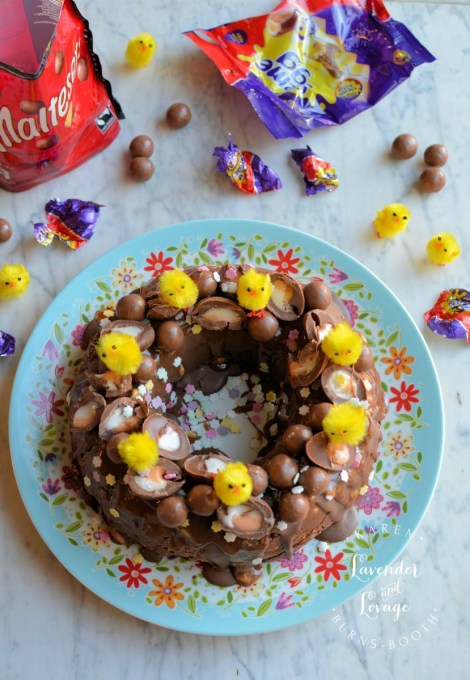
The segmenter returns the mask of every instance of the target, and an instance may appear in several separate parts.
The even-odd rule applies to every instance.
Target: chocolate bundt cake
[[[380,424],[387,410],[380,379],[365,339],[349,327],[347,310],[324,282],[314,280],[304,286],[286,274],[256,270],[267,282],[259,305],[251,304],[252,287],[245,288],[245,297],[240,292],[240,278],[255,270],[247,265],[229,265],[193,268],[164,274],[105,309],[98,310],[84,333],[83,348],[85,352],[68,399],[73,458],[81,472],[88,501],[103,515],[116,542],[139,545],[142,555],[153,562],[175,554],[199,563],[207,580],[217,585],[250,584],[261,574],[262,562],[288,555],[314,537],[328,541],[341,540],[353,532],[357,523],[354,506],[358,493],[364,493],[377,456],[381,433]],[[110,333],[135,340],[141,353],[137,368],[116,370],[99,348]],[[325,429],[325,417],[340,404],[349,404],[363,414],[365,430],[355,439]],[[257,452],[241,450],[236,466],[216,440],[218,431],[238,437],[239,419],[248,418],[255,434]],[[130,463],[123,451],[131,436],[140,433],[158,444],[158,460],[146,465]],[[327,351],[325,340],[341,325],[361,340],[358,354],[348,359],[350,348]],[[232,399],[225,417],[214,420],[213,407],[203,413],[200,403],[220,405],[223,395]],[[172,292],[189,277],[191,284],[180,297]],[[215,486],[216,479],[226,483],[224,493]],[[191,299],[184,297],[193,286],[195,292]]]

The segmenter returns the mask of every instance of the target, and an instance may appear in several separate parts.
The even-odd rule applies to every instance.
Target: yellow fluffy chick
[[[365,437],[367,430],[367,416],[365,410],[362,406],[346,402],[338,404],[334,404],[325,417],[322,422],[323,429],[327,435],[330,442],[334,445],[345,445],[354,446],[360,443]]]
[[[441,266],[450,263],[460,255],[461,251],[459,244],[453,235],[448,232],[440,232],[430,239],[427,245],[427,253],[430,260],[434,263]]]
[[[238,303],[245,309],[250,310],[249,316],[262,316],[263,310],[267,305],[271,296],[273,288],[269,274],[263,274],[258,272],[254,269],[250,269],[241,276],[238,282],[237,293]]]
[[[154,37],[148,33],[142,33],[132,38],[128,43],[125,55],[127,61],[129,65],[135,68],[141,68],[146,66],[150,63],[157,46]]]
[[[328,358],[334,363],[339,365],[348,366],[353,365],[358,360],[363,348],[363,342],[360,334],[353,330],[346,322],[342,322],[332,329],[323,340],[321,344],[321,348]]]
[[[225,468],[219,471],[214,478],[214,490],[218,498],[227,506],[235,506],[244,503],[250,498],[253,488],[253,483],[246,466],[240,462],[228,463]]]
[[[21,264],[5,264],[0,270],[0,299],[9,299],[23,295],[26,291],[29,285],[30,281],[29,271]]]
[[[172,307],[180,309],[186,309],[195,303],[198,299],[199,291],[197,284],[185,273],[178,269],[166,271],[159,276],[159,288],[161,296],[165,303]]]
[[[373,223],[374,227],[379,238],[390,238],[405,230],[408,225],[410,218],[410,212],[407,207],[399,203],[392,203],[392,204],[385,206],[382,210],[378,211],[375,219]]]
[[[133,336],[122,333],[110,332],[102,334],[96,345],[96,350],[99,357],[107,367],[109,369],[119,375],[127,375],[135,373],[139,367],[142,361],[142,355],[136,339]]]
[[[118,452],[123,461],[133,470],[137,472],[143,472],[151,469],[157,463],[159,456],[158,447],[156,441],[150,437],[147,431],[142,433],[132,433],[118,444]]]

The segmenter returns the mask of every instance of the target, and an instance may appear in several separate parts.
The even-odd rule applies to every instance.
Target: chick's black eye
[[[398,215],[396,214],[398,213],[394,212],[393,211],[392,216],[396,217]]]
[[[173,296],[173,293],[171,292],[168,294],[171,296]]]
[[[11,283],[9,281],[5,281],[5,285],[7,286]]]
[[[403,220],[407,220],[409,218],[407,216],[403,216]]]
[[[143,41],[141,40],[138,41],[140,42],[138,43],[143,44]]]
[[[247,290],[247,292],[251,292],[251,288],[248,287]]]
[[[261,291],[264,292],[265,288],[263,287],[262,286]]]
[[[103,359],[104,358],[106,357],[106,353],[102,353],[101,355]]]
[[[447,250],[448,249],[444,248],[444,252],[447,252]]]
[[[181,289],[184,289],[185,287],[185,285],[183,285],[182,284]]]
[[[228,484],[228,488],[233,489],[233,485],[232,484]]]
[[[242,488],[244,488],[246,487],[246,483],[242,483],[241,487],[242,485]]]
[[[116,350],[117,348],[114,344],[112,347],[113,350]]]
[[[20,277],[18,277],[18,281],[21,281],[23,279]]]
[[[437,237],[437,240],[440,241],[443,239],[441,237]]]

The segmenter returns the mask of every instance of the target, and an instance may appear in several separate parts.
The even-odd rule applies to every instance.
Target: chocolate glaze
[[[366,402],[370,428],[358,447],[350,447],[341,463],[333,460],[320,424],[333,399],[321,380],[329,363],[318,345],[323,331],[346,317],[325,285],[315,281],[303,288],[289,276],[269,273],[278,284],[276,301],[264,318],[274,317],[276,332],[249,332],[254,319],[247,324],[245,314],[236,302],[236,282],[248,265],[225,265],[200,271],[188,270],[198,284],[201,296],[192,310],[184,311],[168,307],[160,298],[158,277],[134,293],[146,302],[144,320],[121,318],[135,315],[133,305],[121,298],[115,311],[97,312],[85,332],[83,346],[86,350],[70,394],[70,424],[79,407],[93,397],[102,409],[100,421],[87,430],[71,427],[73,458],[83,474],[85,497],[102,512],[116,541],[139,544],[143,556],[152,560],[178,555],[201,563],[204,576],[214,585],[250,585],[260,574],[261,562],[288,555],[316,536],[345,536],[344,532],[354,529],[351,509],[361,488],[366,485],[377,455],[381,437],[380,422],[388,409],[370,350],[366,346],[356,365],[348,369],[363,389],[357,396]],[[213,491],[214,465],[204,463],[209,457],[223,463],[231,460],[215,447],[191,451],[191,441],[185,440],[184,456],[174,458],[176,487],[171,496],[158,500],[136,495],[130,486],[127,467],[117,456],[117,441],[156,418],[176,423],[186,387],[190,383],[207,395],[219,392],[230,375],[257,373],[262,363],[270,370],[258,373],[264,394],[272,389],[278,396],[275,414],[264,430],[267,441],[255,463],[247,467],[255,485],[247,506],[262,509],[263,526],[256,528],[257,514],[243,518],[255,531],[232,530]],[[141,375],[127,376],[115,388],[117,399],[108,388],[112,377],[96,355],[93,342],[99,333],[131,324],[144,350],[148,368]],[[169,382],[177,398],[164,415],[151,406],[155,396],[163,399]],[[295,329],[298,336],[294,347],[289,334]],[[269,425],[277,424],[277,434],[271,434]],[[166,378],[157,376],[162,368]],[[349,473],[340,477],[341,469]]]

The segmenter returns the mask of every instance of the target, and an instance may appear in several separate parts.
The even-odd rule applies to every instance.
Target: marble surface
[[[469,4],[388,3],[393,16],[407,24],[438,60],[417,69],[410,79],[377,106],[340,127],[315,131],[305,139],[317,152],[334,163],[342,184],[336,193],[307,199],[289,157],[292,140],[274,141],[240,93],[226,86],[213,64],[180,34],[184,30],[215,25],[271,8],[270,0],[223,2],[116,0],[111,4],[80,0],[79,7],[89,20],[104,69],[127,116],[118,139],[106,151],[68,175],[19,195],[0,192],[0,214],[13,224],[13,238],[0,246],[0,262],[22,261],[30,270],[33,283],[21,301],[0,304],[0,327],[17,336],[16,356],[0,360],[1,425],[0,508],[0,677],[5,680],[70,677],[232,678],[333,677],[381,678],[464,677],[468,668],[470,590],[466,565],[470,539],[468,466],[469,348],[463,343],[446,342],[423,328],[422,314],[444,287],[470,286],[470,236],[467,224],[470,207],[468,149],[470,110],[469,70],[470,12]],[[320,237],[350,253],[378,275],[401,300],[421,328],[436,365],[445,404],[446,432],[444,460],[435,495],[423,522],[400,557],[418,575],[409,577],[400,601],[410,609],[397,621],[382,612],[374,621],[364,615],[364,600],[361,594],[336,611],[297,627],[256,637],[212,638],[174,632],[144,623],[111,607],[76,581],[51,554],[36,531],[21,502],[8,453],[7,406],[16,367],[27,338],[53,297],[86,265],[111,248],[136,235],[182,220],[221,217],[254,218],[288,225]],[[42,218],[43,205],[52,196],[79,196],[106,205],[92,242],[76,253],[57,246],[44,251],[32,240],[31,222]],[[280,173],[284,190],[255,197],[241,195],[213,170],[212,146],[224,143],[229,130],[239,145],[256,151]],[[432,142],[444,142],[450,151],[446,188],[437,195],[422,195],[414,185],[421,170],[421,154],[407,162],[391,161],[387,151],[395,135],[407,131],[417,135],[421,151]],[[134,134],[147,133],[155,139],[156,176],[141,186],[126,177],[126,149]],[[377,208],[392,201],[404,201],[412,210],[412,223],[406,235],[378,243],[369,226]],[[122,63],[128,37],[146,29],[155,34],[160,49],[149,68],[131,73]],[[425,261],[425,244],[431,235],[444,229],[453,231],[462,243],[463,255],[449,267],[438,268]],[[162,120],[169,103],[184,100],[193,108],[193,122],[185,130],[169,131]],[[383,577],[372,586],[376,592],[390,581]]]

